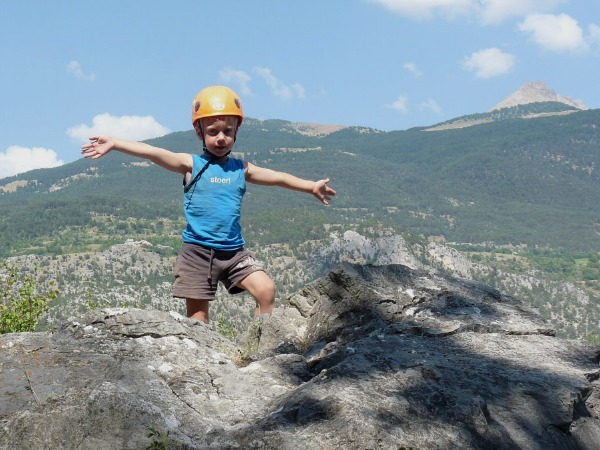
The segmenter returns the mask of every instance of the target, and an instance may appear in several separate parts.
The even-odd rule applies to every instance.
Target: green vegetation
[[[489,245],[455,244],[454,248],[470,256],[473,261],[489,265],[493,264],[495,268],[515,273],[525,273],[531,270],[541,272],[548,279],[558,281],[568,281],[600,298],[600,252],[577,253],[564,250],[555,250],[547,248],[507,247],[498,247]]]
[[[217,331],[222,335],[234,341],[238,335],[238,330],[236,330],[235,323],[230,317],[221,316],[217,318]]]
[[[600,318],[596,305],[599,294],[598,259],[600,248],[600,174],[600,110],[579,111],[570,114],[524,119],[528,115],[564,111],[564,105],[545,103],[454,119],[493,121],[465,128],[431,132],[421,128],[389,132],[350,127],[322,137],[299,134],[288,121],[245,119],[235,150],[252,163],[314,179],[329,177],[338,194],[331,207],[323,208],[310,196],[271,187],[248,185],[244,204],[243,227],[248,247],[258,252],[268,247],[259,257],[281,265],[283,293],[298,288],[311,274],[298,275],[292,261],[303,264],[309,259],[313,270],[326,270],[337,261],[335,255],[328,260],[319,258],[319,248],[332,232],[356,231],[366,236],[388,229],[414,242],[436,235],[446,242],[466,243],[462,249],[472,260],[494,267],[495,272],[481,274],[481,280],[525,298],[548,318],[572,317],[574,323],[589,323],[590,332],[565,326],[558,331],[571,336],[594,335],[592,318]],[[176,256],[184,223],[181,208],[181,177],[141,160],[117,152],[96,161],[82,159],[57,168],[38,170],[0,181],[0,258],[32,254],[57,257],[94,254],[131,239],[153,243],[152,251],[166,259]],[[525,275],[532,271],[549,280],[568,282],[590,294],[593,301],[586,307],[590,318],[582,318],[578,305],[550,304],[544,300],[558,295],[535,285],[527,294],[501,282],[498,273]],[[99,291],[113,283],[134,284],[142,280],[153,290],[171,279],[167,271],[146,273],[139,264],[98,266],[83,259],[80,264],[97,274],[92,286]],[[202,149],[193,131],[174,133],[148,142],[177,151],[198,152]],[[228,318],[246,314],[244,307],[225,309],[219,326],[227,334],[241,331]],[[83,288],[92,281],[74,273],[61,274],[57,284],[79,283]],[[55,304],[71,301],[60,295]]]
[[[151,443],[145,448],[148,450],[168,450],[169,447],[168,442],[170,432],[162,433],[154,427],[150,427],[146,437],[153,439]]]
[[[0,267],[4,273],[0,273],[0,334],[16,332],[27,332],[34,331],[42,315],[48,311],[50,304],[58,295],[58,291],[54,283],[50,283],[45,292],[38,293],[36,281],[38,269],[36,268],[32,274],[20,272],[18,268],[3,261]]]
[[[579,252],[600,248],[599,156],[600,110],[582,111],[566,115],[529,119],[511,118],[556,108],[542,103],[491,122],[461,129],[431,132],[421,129],[387,132],[350,127],[323,137],[307,136],[293,131],[288,122],[247,119],[235,147],[247,161],[310,178],[330,177],[339,194],[331,208],[319,208],[311,197],[279,189],[248,185],[244,217],[248,241],[286,242],[291,234],[295,241],[310,237],[320,225],[359,223],[373,219],[423,236],[442,235],[449,241],[474,243],[493,242],[499,245],[520,244]],[[0,190],[0,257],[31,253],[58,254],[105,248],[123,236],[159,240],[166,235],[175,242],[183,226],[181,207],[181,180],[178,175],[126,155],[114,153],[97,161],[79,160],[58,168],[32,171],[21,176],[3,179],[2,187],[16,181],[27,184],[9,191]],[[175,133],[148,142],[178,151],[200,151],[199,143],[192,131]],[[306,215],[306,220],[290,221]]]

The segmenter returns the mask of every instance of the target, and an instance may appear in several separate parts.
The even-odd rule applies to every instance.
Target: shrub
[[[55,283],[49,283],[46,292],[38,293],[36,278],[38,271],[37,267],[32,274],[22,273],[14,266],[2,261],[0,267],[1,271],[0,276],[0,334],[15,332],[33,332],[40,318],[49,308],[50,303],[58,297],[58,290]]]

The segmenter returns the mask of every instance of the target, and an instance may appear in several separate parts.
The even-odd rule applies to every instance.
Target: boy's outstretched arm
[[[255,184],[271,186],[277,186],[289,189],[313,194],[316,198],[324,204],[329,206],[329,201],[331,197],[336,195],[335,191],[327,185],[329,178],[316,181],[302,179],[287,173],[259,167],[250,163],[246,163],[246,181]]]
[[[193,170],[193,160],[191,155],[186,153],[177,153],[161,148],[135,141],[130,141],[108,136],[99,135],[90,137],[90,143],[82,145],[82,153],[86,158],[97,159],[103,156],[112,150],[116,150],[127,154],[149,160],[168,170],[179,173],[184,175]]]

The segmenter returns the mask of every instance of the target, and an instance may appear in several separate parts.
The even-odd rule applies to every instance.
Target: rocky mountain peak
[[[577,109],[584,110],[588,109],[586,105],[580,100],[575,100],[570,97],[558,94],[547,86],[543,81],[535,81],[526,83],[495,106],[490,111],[532,103],[543,102],[559,102],[573,107]]]

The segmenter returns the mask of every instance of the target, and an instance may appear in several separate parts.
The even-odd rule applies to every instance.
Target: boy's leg
[[[189,298],[186,298],[187,316],[194,319],[201,321],[208,324],[209,322],[209,301]]]
[[[254,316],[255,318],[262,314],[271,313],[274,307],[275,301],[275,284],[266,272],[262,271],[257,271],[250,274],[238,283],[237,286],[245,290],[255,298],[257,304]]]
[[[173,288],[173,296],[177,298],[185,298],[188,317],[207,323],[209,322],[209,301],[214,298],[217,290],[217,282],[212,283],[208,275],[214,253],[210,250],[198,245],[187,243],[183,243],[178,257],[176,261],[174,270],[175,280]]]

